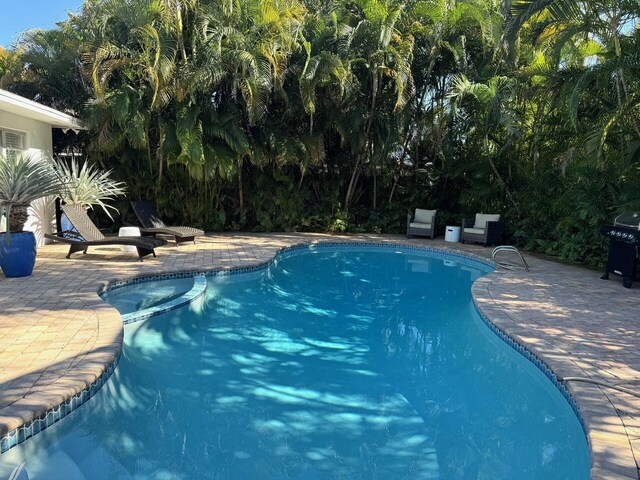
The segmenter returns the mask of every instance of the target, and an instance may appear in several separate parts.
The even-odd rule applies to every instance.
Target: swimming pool
[[[470,288],[473,281],[491,270],[484,264],[459,257],[398,247],[347,246],[296,249],[282,255],[268,268],[247,274],[210,276],[205,296],[189,305],[126,327],[123,354],[111,379],[93,399],[53,426],[0,456],[0,479],[24,461],[28,478],[231,478],[456,478],[589,478],[589,460],[586,439],[578,418],[561,393],[539,369],[498,338],[484,323],[472,305]],[[127,298],[125,286],[116,295],[137,305],[157,305],[162,299]],[[188,282],[166,290],[169,299],[190,287]],[[166,284],[147,283],[141,291]]]

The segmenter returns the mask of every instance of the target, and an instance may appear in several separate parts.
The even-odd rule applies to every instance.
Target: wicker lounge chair
[[[191,241],[195,242],[195,237],[204,235],[204,231],[195,228],[182,226],[167,226],[158,215],[152,202],[148,200],[131,201],[130,202],[142,226],[141,233],[146,236],[151,236],[155,237],[157,234],[173,236],[175,240],[176,245],[186,242]]]
[[[502,239],[502,235],[503,225],[498,214],[485,214],[479,213],[473,218],[468,218],[463,220],[461,238],[461,243],[470,242],[474,242],[483,243],[485,247],[489,244],[499,244]]]
[[[140,262],[144,256],[152,254],[155,258],[156,255],[154,249],[160,246],[166,245],[167,241],[160,239],[141,237],[105,237],[90,219],[82,205],[62,205],[61,209],[75,228],[74,232],[58,232],[55,234],[45,234],[46,238],[70,245],[69,251],[66,258],[70,258],[73,253],[81,251],[86,252],[90,246],[117,245],[126,245],[136,247]]]
[[[436,226],[436,210],[431,210],[415,209],[414,215],[408,214],[407,219],[407,238],[411,238],[413,236],[423,236],[430,237],[432,240],[435,236]]]

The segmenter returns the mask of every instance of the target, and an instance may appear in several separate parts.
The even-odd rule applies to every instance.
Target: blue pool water
[[[94,398],[58,423],[0,456],[0,479],[24,462],[22,478],[37,479],[583,479],[589,476],[588,448],[582,426],[564,397],[536,367],[499,339],[480,319],[471,302],[471,283],[490,269],[473,261],[409,250],[360,247],[339,248],[322,247],[289,252],[268,268],[254,273],[210,278],[206,296],[189,306],[125,327],[125,344],[119,364],[112,377]]]

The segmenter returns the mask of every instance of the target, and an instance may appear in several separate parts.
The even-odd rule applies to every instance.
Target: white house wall
[[[12,130],[26,133],[26,139],[27,153],[38,156],[45,157],[50,157],[53,151],[52,138],[52,128],[50,124],[4,111],[0,111],[0,128],[4,128]],[[35,233],[38,246],[45,245],[44,233],[50,233],[54,230],[55,214],[55,210],[53,199],[41,199],[33,203],[29,211],[29,218],[24,229]],[[0,231],[4,231],[6,227],[4,220],[0,222]]]

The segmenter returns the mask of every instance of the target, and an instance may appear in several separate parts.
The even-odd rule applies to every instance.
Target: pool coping
[[[620,468],[607,462],[609,444],[602,431],[592,425],[589,408],[584,409],[581,400],[583,396],[593,405],[594,391],[576,383],[563,384],[561,379],[568,376],[566,372],[569,365],[559,362],[557,358],[549,358],[535,345],[531,345],[520,328],[514,328],[514,320],[494,302],[487,288],[496,278],[509,273],[497,269],[479,278],[472,286],[472,297],[478,311],[493,326],[541,360],[553,372],[574,398],[585,427],[591,457],[591,478],[639,478],[628,468]],[[87,369],[85,387],[79,391],[77,387],[54,390],[40,395],[39,401],[16,409],[16,417],[23,420],[18,428],[28,426],[35,430],[37,426],[28,424],[35,421],[42,422],[43,415],[34,415],[34,406],[53,403],[55,407],[46,409],[50,418],[55,409],[62,407],[61,412],[66,412],[65,402],[73,403],[70,399],[82,397],[82,393],[89,390],[100,382],[104,383],[108,378],[110,367],[115,367],[120,354],[122,343],[122,321],[114,309],[97,297],[101,305],[94,305],[92,309],[100,318],[100,328],[109,333],[106,343],[110,346],[107,351],[93,357],[94,350],[87,355],[91,367]],[[310,242],[301,240],[289,246],[278,249],[269,260],[238,268],[184,269],[179,272],[136,275],[127,276],[126,281],[178,275],[193,276],[194,273],[203,272],[210,274],[217,272],[221,275],[263,269],[278,258],[279,254],[289,250],[300,249],[315,245],[379,245],[387,248],[397,246],[414,248],[421,251],[434,251],[447,255],[456,255],[486,264],[492,263],[484,257],[454,249],[456,244],[440,246],[417,245],[399,240],[380,242],[347,239],[335,241],[314,240]],[[612,416],[617,416],[616,411],[604,392],[598,389],[595,393],[599,394],[598,405]],[[89,372],[101,367],[102,374],[98,375]],[[114,319],[119,320],[119,330],[112,325]],[[106,285],[123,280],[114,279],[106,282]],[[61,419],[68,413],[59,413]],[[20,433],[16,431],[16,438],[21,438]],[[44,421],[54,423],[45,416]],[[92,287],[83,286],[78,291]],[[54,403],[61,396],[63,401]],[[629,458],[633,458],[633,452],[629,452]]]
[[[637,467],[620,465],[611,462],[609,457],[612,449],[628,448],[628,458],[636,460],[629,444],[616,438],[620,432],[625,430],[615,407],[600,386],[590,387],[584,384],[566,381],[563,379],[584,375],[567,356],[557,355],[557,347],[546,345],[544,340],[532,338],[526,328],[518,326],[516,321],[496,305],[488,288],[496,278],[498,272],[492,272],[477,279],[472,286],[472,295],[475,306],[482,318],[487,320],[487,324],[502,338],[503,335],[520,345],[526,351],[531,353],[546,365],[558,384],[562,386],[575,401],[575,408],[587,438],[591,465],[589,477],[593,480],[616,479],[620,480],[637,479]],[[611,428],[611,432],[601,429],[602,425],[595,421],[597,416],[604,416],[611,419],[616,418],[619,422],[618,428]],[[549,355],[544,351],[555,351],[555,354]]]

